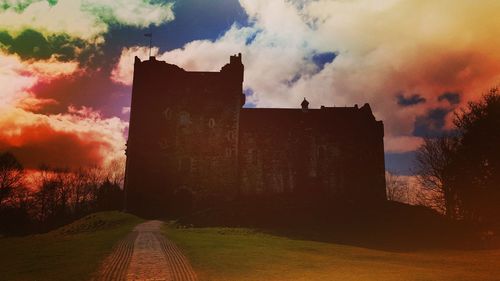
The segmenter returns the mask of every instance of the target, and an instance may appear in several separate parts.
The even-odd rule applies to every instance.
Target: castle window
[[[248,161],[253,164],[256,164],[258,159],[258,157],[257,150],[253,149],[248,149],[247,156]]]
[[[183,126],[186,126],[190,124],[190,114],[188,112],[184,111],[182,111],[179,116],[179,124]]]
[[[236,140],[236,131],[229,131],[226,133],[226,137],[228,141],[231,141]]]
[[[215,120],[214,118],[210,118],[208,122],[208,127],[210,128],[214,128],[215,126]]]
[[[167,120],[171,120],[172,112],[170,108],[166,108],[163,112],[164,118]]]
[[[159,145],[162,150],[163,148],[163,150],[168,148],[169,147],[169,143],[167,139],[165,138],[161,138],[159,142]]]
[[[197,159],[193,158],[190,158],[190,171],[195,172],[197,170],[198,166],[198,164]]]
[[[233,149],[231,148],[226,148],[225,153],[226,157],[232,157],[234,153]]]

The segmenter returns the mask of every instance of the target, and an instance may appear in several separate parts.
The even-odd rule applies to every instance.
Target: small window
[[[233,149],[229,148],[226,148],[225,153],[226,157],[232,157],[233,155]]]
[[[190,114],[188,112],[184,111],[182,111],[179,116],[179,124],[183,126],[186,126],[190,124]]]
[[[169,143],[167,139],[165,138],[161,138],[159,142],[160,148],[163,149],[167,149],[169,147]]]
[[[193,158],[190,158],[190,162],[191,166],[190,167],[190,171],[196,171],[198,167],[198,164],[197,159]]]
[[[258,159],[258,155],[257,150],[253,149],[248,149],[247,154],[247,158],[250,163],[255,164],[257,163]]]
[[[164,118],[167,120],[171,120],[172,113],[170,108],[166,108],[163,112]]]
[[[214,128],[215,126],[215,120],[214,118],[210,118],[208,122],[208,127],[210,128]]]
[[[228,141],[231,141],[236,140],[236,131],[229,131],[226,133],[226,137]]]

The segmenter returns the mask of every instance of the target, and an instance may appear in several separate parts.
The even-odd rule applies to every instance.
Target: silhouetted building
[[[151,57],[146,61],[135,59],[125,184],[127,209],[134,213],[149,215],[182,212],[195,202],[216,202],[242,196],[257,196],[263,194],[302,193],[318,193],[336,200],[367,200],[375,202],[385,200],[383,122],[375,120],[369,105],[349,107],[323,107],[311,110],[306,99],[302,101],[300,109],[256,108],[242,108],[245,102],[242,86],[244,67],[239,54],[230,58],[230,63],[223,66],[219,72],[188,72],[179,67]]]

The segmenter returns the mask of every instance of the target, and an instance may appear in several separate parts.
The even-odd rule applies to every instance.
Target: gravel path
[[[198,279],[189,262],[176,245],[164,237],[160,232],[161,221],[148,221],[137,226],[126,238],[119,242],[110,256],[105,259],[97,276],[94,281],[125,281],[193,281]]]

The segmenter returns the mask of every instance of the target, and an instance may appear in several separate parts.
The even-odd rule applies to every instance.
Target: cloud
[[[101,95],[101,91],[93,92],[93,87],[103,87],[99,83],[109,79],[102,65],[96,64],[96,69],[81,67],[80,63],[92,56],[100,55],[105,36],[109,28],[119,26],[145,28],[151,25],[159,25],[173,19],[172,4],[157,1],[135,0],[123,1],[71,0],[48,1],[18,0],[14,1],[6,0],[0,4],[0,82],[2,86],[0,97],[0,150],[11,150],[28,168],[35,168],[42,163],[62,167],[75,167],[93,165],[108,165],[115,160],[124,161],[125,138],[124,134],[128,124],[117,117],[107,117],[92,107],[81,105],[98,95],[102,96],[96,101],[102,103],[103,99],[117,96],[116,90],[103,89],[106,95]],[[83,80],[92,82],[82,86]],[[48,110],[57,107],[57,111]],[[71,106],[72,102],[79,106]]]
[[[425,103],[426,101],[426,99],[422,97],[418,94],[414,94],[408,97],[406,97],[402,94],[400,94],[396,96],[396,97],[398,101],[398,105],[405,106],[409,106],[416,105],[420,103]]]
[[[72,38],[65,34],[56,34],[45,37],[41,32],[31,29],[26,29],[13,37],[6,31],[0,31],[0,48],[9,53],[15,54],[19,55],[22,59],[47,59],[55,57],[62,61],[67,61],[74,60],[80,56],[85,51],[91,51],[94,46],[79,38]]]
[[[466,1],[436,0],[409,1],[395,0],[374,1],[368,0],[338,1],[323,0],[311,1],[260,1],[240,0],[241,5],[249,16],[249,26],[234,25],[216,40],[198,40],[187,43],[181,48],[157,54],[158,58],[190,70],[218,70],[228,59],[228,55],[242,52],[245,66],[244,89],[252,94],[247,96],[247,102],[258,107],[298,107],[303,96],[307,96],[312,108],[324,105],[348,105],[370,103],[376,117],[384,121],[389,151],[404,151],[415,147],[421,135],[425,132],[439,133],[451,127],[451,113],[455,107],[477,98],[500,79],[500,27],[495,13],[500,7],[500,2],[489,1],[480,5]],[[133,56],[138,55],[143,59],[147,58],[145,47],[124,48],[121,57],[115,68],[113,80],[130,85],[133,69]],[[443,105],[437,97],[444,92],[459,91],[462,95],[459,104]],[[315,54],[335,53],[334,59],[320,66],[315,62]],[[403,107],[394,101],[402,93],[419,93],[418,97],[399,97],[402,104],[416,102],[419,106]]]
[[[46,60],[30,61],[22,61],[19,56],[14,55],[10,55],[0,52],[0,64],[2,67],[0,70],[0,85],[2,85],[2,93],[0,96],[0,109],[5,108],[14,107],[25,100],[32,99],[25,104],[34,104],[34,94],[29,90],[41,81],[49,81],[55,78],[76,73],[79,65],[75,62],[61,62],[52,57]]]
[[[174,19],[172,4],[141,0],[70,0],[48,1],[22,1],[8,0],[2,2],[0,9],[0,28],[14,34],[19,33],[26,29],[32,29],[41,32],[45,35],[56,34],[64,34],[89,41],[102,41],[102,34],[106,33],[110,25],[124,25],[138,27],[146,27],[152,24],[157,25]]]
[[[423,139],[421,137],[409,136],[391,136],[389,137],[385,137],[384,141],[385,149],[386,153],[403,153],[416,150],[423,143]]]
[[[2,92],[0,96],[0,108],[12,106],[18,102],[23,97],[29,96],[26,92],[29,88],[36,84],[38,78],[28,75],[23,75],[24,68],[18,57],[14,56],[6,56],[0,52],[0,65],[3,65],[0,69],[0,85],[2,85]]]
[[[435,109],[431,109],[426,115],[417,117],[415,121],[414,134],[415,136],[426,137],[436,137],[442,134],[445,129],[446,121],[447,114],[452,110],[444,108],[437,108]]]
[[[25,71],[29,71],[45,80],[49,80],[55,77],[63,75],[70,75],[75,74],[78,70],[78,63],[73,61],[67,62],[62,62],[55,58],[55,55],[46,60],[41,60],[31,61],[27,64],[24,65]]]
[[[108,165],[116,159],[123,160],[125,143],[124,132],[128,124],[116,117],[110,118],[105,118],[98,112],[88,107],[69,107],[65,113],[47,115],[37,113],[42,107],[59,102],[53,99],[37,97],[32,91],[33,87],[42,81],[48,81],[79,72],[75,62],[60,62],[53,58],[47,60],[31,61],[23,61],[18,56],[5,54],[0,52],[0,83],[2,90],[0,97],[0,151],[8,150],[13,152],[27,168],[35,168],[42,163],[60,167],[70,167]]]
[[[52,166],[74,168],[92,166],[106,166],[116,159],[124,159],[125,142],[123,134],[126,124],[118,118],[103,119],[99,114],[88,109],[74,110],[66,114],[50,115],[45,115],[28,112],[18,108],[3,111],[0,118],[0,150],[13,152],[27,168],[36,168],[42,164],[47,164]]]
[[[455,105],[460,103],[460,94],[458,93],[450,92],[446,92],[439,96],[438,97],[438,101],[442,101],[444,100],[448,101],[451,105]]]
[[[134,66],[134,62],[135,56],[145,59],[149,57],[149,49],[144,47],[133,47],[129,48],[124,48],[122,51],[117,64],[113,69],[110,77],[112,81],[126,85],[132,85]],[[158,48],[152,48],[152,54],[158,54]]]

